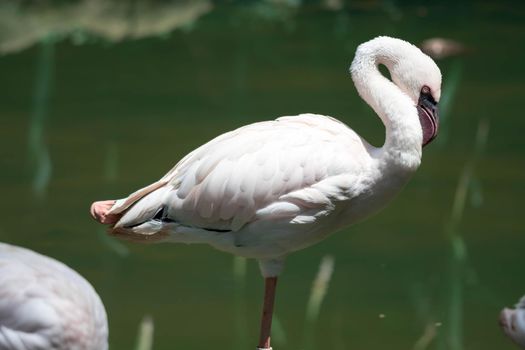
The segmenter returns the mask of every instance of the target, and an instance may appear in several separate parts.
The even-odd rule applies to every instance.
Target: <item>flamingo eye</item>
[[[436,105],[437,103],[431,93],[431,89],[427,86],[426,85],[422,87],[420,94],[420,99],[422,98],[428,101],[433,105]]]

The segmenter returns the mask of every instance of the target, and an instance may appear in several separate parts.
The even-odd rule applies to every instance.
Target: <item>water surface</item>
[[[182,156],[213,137],[244,124],[304,112],[321,113],[339,118],[375,145],[381,145],[384,130],[379,120],[357,95],[347,71],[357,44],[379,35],[397,36],[417,44],[430,37],[453,38],[468,47],[464,54],[438,61],[444,77],[443,123],[440,138],[426,149],[421,168],[395,202],[374,218],[336,234],[324,242],[290,257],[279,283],[276,309],[279,328],[274,349],[513,349],[497,327],[498,311],[525,294],[523,200],[525,193],[525,148],[523,106],[525,75],[519,66],[525,59],[525,3],[489,1],[472,4],[412,2],[403,6],[395,2],[351,2],[341,7],[301,1],[229,3],[189,2],[120,2],[120,7],[100,11],[103,2],[93,2],[89,12],[83,2],[58,2],[45,7],[0,5],[1,46],[0,127],[0,240],[31,248],[65,262],[90,280],[103,298],[110,318],[110,349],[133,349],[139,321],[148,313],[155,321],[155,349],[252,349],[256,343],[263,284],[255,262],[238,262],[235,276],[233,257],[204,246],[166,245],[139,245],[113,240],[87,215],[92,200],[120,197],[159,178]],[[322,257],[329,254],[335,258],[335,268],[312,338],[305,335],[305,313],[312,283]],[[426,330],[431,340],[427,348],[420,340]],[[477,136],[479,128],[488,133],[485,141]]]

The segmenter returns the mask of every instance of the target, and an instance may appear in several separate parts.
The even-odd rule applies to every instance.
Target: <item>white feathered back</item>
[[[24,248],[0,243],[0,349],[5,350],[106,350],[108,346],[107,339],[108,335],[107,316],[101,300],[91,285],[77,273],[62,263]]]

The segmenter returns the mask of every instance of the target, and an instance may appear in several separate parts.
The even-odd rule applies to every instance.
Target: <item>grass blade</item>
[[[146,314],[143,318],[139,326],[139,330],[138,332],[136,350],[153,350],[154,323],[152,317]]]

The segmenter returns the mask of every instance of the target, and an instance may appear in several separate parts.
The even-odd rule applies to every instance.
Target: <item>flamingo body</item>
[[[320,115],[305,114],[249,125],[220,136],[197,149],[182,160],[154,186],[137,191],[146,194],[136,203],[134,195],[113,205],[110,215],[126,210],[112,231],[117,234],[131,235],[137,238],[161,236],[161,240],[191,243],[206,242],[219,249],[238,255],[265,260],[278,259],[294,251],[316,243],[338,228],[355,222],[375,212],[397,193],[410,176],[413,169],[389,168],[388,174],[380,171],[381,161],[375,157],[377,151],[347,126],[335,119]],[[381,181],[384,177],[388,178],[388,185]],[[357,205],[349,205],[354,199]]]
[[[106,314],[103,304],[91,285],[77,273],[60,262],[27,249],[0,243],[0,349],[5,350],[106,350],[108,346],[107,341],[108,331]]]
[[[382,148],[373,147],[342,122],[327,116],[306,114],[248,125],[219,136],[187,155],[160,180],[111,205],[105,214],[117,218],[112,233],[136,240],[196,243],[207,243],[218,249],[242,256],[259,259],[265,277],[279,274],[279,263],[290,253],[316,243],[340,228],[354,223],[376,212],[387,204],[402,188],[420,164],[422,144],[430,142],[437,132],[437,121],[431,112],[422,113],[419,107],[422,87],[427,87],[431,91],[433,103],[439,99],[441,75],[433,61],[413,45],[398,39],[380,37],[360,46],[351,68],[352,75],[360,94],[376,111],[387,127],[386,143]],[[391,71],[394,83],[382,76],[377,69],[377,64],[385,64]],[[394,62],[382,56],[400,56]]]
[[[92,216],[99,222],[112,225],[111,232],[116,235],[139,241],[207,243],[218,249],[238,255],[258,259],[266,283],[259,349],[270,349],[271,318],[276,282],[286,256],[290,253],[318,242],[337,230],[370,216],[386,205],[402,188],[420,165],[423,146],[431,142],[438,133],[439,122],[437,105],[441,92],[441,72],[431,58],[406,41],[387,37],[378,37],[359,46],[350,69],[358,93],[375,111],[385,126],[385,144],[381,147],[373,147],[343,123],[328,116],[305,114],[252,124],[221,135],[193,151],[179,162],[161,179],[121,200],[96,202],[91,207]],[[389,69],[392,80],[387,79],[377,69],[382,64]]]

